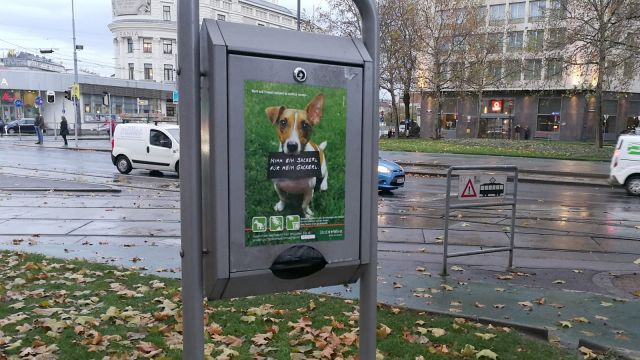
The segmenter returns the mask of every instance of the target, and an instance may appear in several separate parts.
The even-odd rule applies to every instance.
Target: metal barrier
[[[447,276],[447,258],[507,251],[509,251],[509,257],[508,268],[512,268],[513,264],[513,257],[515,230],[517,194],[518,176],[518,170],[517,166],[503,165],[501,166],[453,166],[448,168],[447,175],[447,180],[445,204],[445,216],[444,237],[443,266],[442,275]],[[452,253],[448,254],[449,228],[450,209],[463,209],[498,207],[498,206],[512,206],[510,234],[510,243],[508,247],[504,247],[464,252]],[[491,194],[482,194],[482,198],[478,197],[478,202],[470,203],[461,203],[451,204],[451,181],[454,171],[469,171],[471,170],[508,172],[513,174],[513,193],[510,199],[505,197],[503,201],[497,201],[487,202],[488,199],[495,199],[495,197],[490,197]],[[503,187],[503,191],[507,190]]]

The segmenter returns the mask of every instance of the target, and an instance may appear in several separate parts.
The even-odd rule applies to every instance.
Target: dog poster
[[[346,89],[297,84],[291,84],[245,80],[244,87],[245,175],[245,246],[259,246],[324,241],[344,240],[346,136]]]

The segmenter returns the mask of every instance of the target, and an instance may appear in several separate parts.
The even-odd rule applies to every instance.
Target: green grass
[[[155,359],[180,359],[182,355],[181,336],[182,323],[179,281],[140,274],[134,271],[79,261],[65,261],[32,254],[0,252],[0,359],[17,358],[20,353],[35,351],[49,353],[60,359],[118,359],[141,358],[157,348]],[[358,322],[358,302],[302,292],[293,292],[206,303],[206,353],[214,359],[224,353],[233,354],[232,359],[254,359],[252,353],[260,353],[273,359],[318,358],[314,353],[332,350],[332,359],[340,352],[345,360],[358,354],[356,337]],[[381,306],[378,311],[378,348],[385,359],[415,359],[420,356],[430,359],[453,359],[476,358],[471,352],[467,358],[460,353],[467,344],[477,351],[488,349],[496,353],[499,359],[572,359],[576,356],[545,342],[531,338],[508,328],[492,327],[458,319]],[[270,332],[274,335],[263,344],[253,344],[259,334],[264,336]],[[43,324],[45,318],[61,327],[60,331],[55,331]],[[19,312],[28,317],[14,322],[9,320]],[[493,339],[483,340],[476,333],[496,335]],[[431,328],[443,329],[444,335],[437,338]],[[112,317],[105,317],[111,307],[117,309]],[[113,287],[115,282],[122,285],[120,295]],[[60,308],[52,314],[37,314],[36,311],[49,311]],[[171,306],[164,309],[160,306],[163,302]],[[302,324],[296,332],[296,324]]]
[[[481,155],[490,155],[573,160],[610,161],[614,150],[612,146],[606,146],[600,150],[590,143],[541,140],[527,140],[477,139],[454,139],[440,140],[418,139],[380,139],[379,146],[381,150],[433,153],[447,153]]]

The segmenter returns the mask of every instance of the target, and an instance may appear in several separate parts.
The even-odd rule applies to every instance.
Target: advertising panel
[[[321,241],[344,240],[345,196],[345,174],[347,89],[297,84],[290,84],[247,80],[244,84],[245,170],[245,246],[250,247],[280,244],[291,244]]]

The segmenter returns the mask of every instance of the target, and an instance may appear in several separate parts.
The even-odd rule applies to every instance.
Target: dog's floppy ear
[[[275,107],[270,107],[266,108],[266,114],[272,123],[273,124],[275,124],[285,109],[285,107],[283,106],[273,106]]]
[[[307,113],[307,118],[310,123],[315,126],[319,123],[323,112],[324,94],[317,94],[306,107],[305,110]]]

